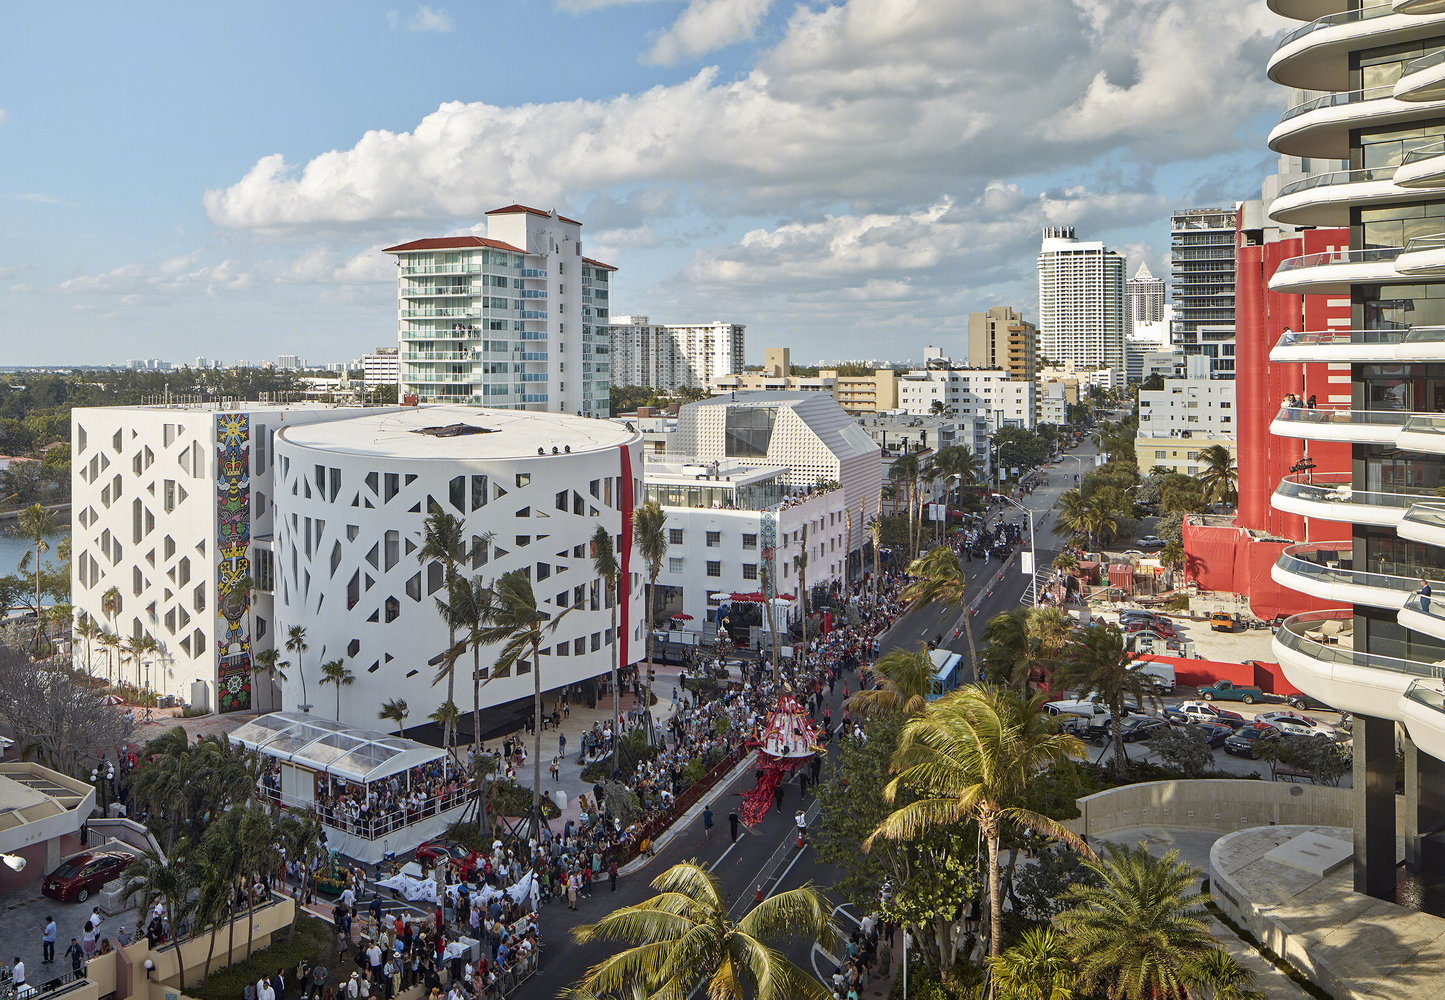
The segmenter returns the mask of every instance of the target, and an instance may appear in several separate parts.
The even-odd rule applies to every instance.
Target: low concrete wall
[[[1119,830],[1141,827],[1163,827],[1206,830],[1227,833],[1258,826],[1289,825],[1353,827],[1353,807],[1350,789],[1258,780],[1209,779],[1148,782],[1108,790],[1077,800],[1082,816],[1064,824],[1074,832],[1087,837],[1106,837]],[[1404,829],[1404,798],[1396,796],[1397,829]]]

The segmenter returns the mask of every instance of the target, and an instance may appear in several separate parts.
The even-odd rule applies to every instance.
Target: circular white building
[[[306,653],[287,652],[281,706],[289,711],[309,702],[315,715],[335,717],[346,723],[376,729],[381,703],[400,697],[409,705],[408,728],[419,727],[447,698],[447,680],[432,685],[449,636],[436,600],[447,598],[442,564],[419,559],[429,510],[437,507],[462,520],[469,557],[462,572],[489,584],[511,569],[528,573],[539,608],[553,614],[573,608],[542,646],[540,659],[544,692],[607,675],[615,640],[621,667],[641,656],[644,608],[641,563],[631,544],[631,510],[642,489],[641,436],[616,422],[567,415],[458,406],[427,406],[284,430],[275,437],[275,646],[283,651],[288,628],[305,626]],[[530,710],[533,681],[529,656],[524,671],[482,685],[483,732],[514,723]],[[590,542],[599,523],[613,536],[628,586],[618,609],[618,636],[613,636],[606,588],[594,572]],[[463,735],[471,732],[473,656],[469,650],[456,667],[455,692]],[[348,686],[322,684],[322,663],[341,659],[354,678]],[[499,649],[481,650],[483,671],[495,661]]]

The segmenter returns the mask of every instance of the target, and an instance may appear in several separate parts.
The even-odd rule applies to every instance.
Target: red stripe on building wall
[[[621,513],[621,527],[618,557],[623,583],[622,593],[618,595],[621,605],[619,612],[618,657],[619,666],[632,663],[629,656],[631,579],[630,568],[632,549],[632,515],[634,507],[634,457],[629,447],[624,445],[619,448],[620,468],[619,504]]]

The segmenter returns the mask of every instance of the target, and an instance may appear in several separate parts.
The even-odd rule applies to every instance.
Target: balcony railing
[[[1407,598],[1402,609],[1426,616],[1439,623],[1442,629],[1445,629],[1445,604],[1432,596],[1429,600],[1428,608],[1425,604],[1426,600],[1417,590]]]
[[[1436,250],[1445,249],[1445,232],[1418,237],[1414,237],[1407,241],[1403,253],[1408,254]]]
[[[1277,50],[1318,30],[1354,22],[1393,14],[1393,6],[1387,3],[1359,10],[1344,11],[1324,16],[1298,28],[1293,29],[1282,36],[1276,46]]]
[[[1276,561],[1276,566],[1286,572],[1326,585],[1343,585],[1399,592],[1402,598],[1414,590],[1418,582],[1418,577],[1409,577],[1354,569],[1351,542],[1327,542],[1302,544],[1285,548]]]
[[[1445,153],[1445,139],[1428,145],[1417,147],[1406,152],[1402,159],[1402,165],[1433,158]]]
[[[1299,192],[1321,187],[1377,181],[1386,181],[1392,179],[1397,168],[1393,166],[1329,172],[1310,176],[1286,185],[1279,191],[1277,197],[1281,198]]]
[[[1400,76],[1404,77],[1427,68],[1445,63],[1445,49],[1440,49],[1409,61],[1401,67]]]
[[[480,317],[481,307],[438,307],[432,308],[402,309],[399,314],[401,318],[473,318]]]
[[[1412,328],[1396,328],[1372,330],[1351,330],[1331,329],[1319,331],[1291,331],[1282,336],[1277,343],[1277,347],[1325,346],[1354,344],[1361,345],[1377,344],[1382,345],[1397,344],[1407,339]]]
[[[1310,476],[1293,476],[1283,479],[1275,491],[1277,495],[1324,503],[1335,503],[1405,509],[1420,503],[1440,499],[1428,494],[1363,490],[1353,489],[1350,473],[1333,473]],[[1342,511],[1342,520],[1353,520],[1348,511]]]
[[[403,286],[402,296],[406,298],[415,297],[444,296],[471,296],[473,293],[470,285],[458,285],[417,285]]]
[[[1324,108],[1335,107],[1384,99],[1393,98],[1393,86],[1383,86],[1352,91],[1345,91],[1330,93],[1289,108],[1280,118],[1281,123],[1303,114]]]
[[[482,272],[482,266],[478,264],[458,264],[424,265],[415,265],[403,266],[400,270],[403,275],[428,274],[454,274],[469,273],[474,274]]]
[[[1347,403],[1338,405],[1321,405],[1313,408],[1296,405],[1284,405],[1274,419],[1289,422],[1337,425],[1341,424],[1391,426],[1405,427],[1413,417],[1427,416],[1406,411],[1349,409]]]
[[[1287,648],[1315,660],[1429,678],[1445,678],[1445,666],[1436,663],[1355,650],[1350,646],[1330,641],[1337,637],[1320,631],[1327,622],[1351,620],[1352,616],[1348,611],[1333,610],[1298,614],[1286,620],[1275,635],[1275,641]]]
[[[1311,267],[1381,262],[1393,262],[1403,251],[1403,247],[1377,247],[1353,250],[1338,250],[1321,252],[1288,259],[1282,262],[1276,270],[1277,275],[1293,270]]]

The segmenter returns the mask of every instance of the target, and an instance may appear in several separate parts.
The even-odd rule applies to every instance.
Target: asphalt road
[[[730,810],[740,807],[742,794],[754,785],[753,773],[747,771],[712,802],[715,825],[710,839],[705,837],[699,819],[670,842],[644,870],[619,880],[616,892],[609,891],[605,881],[594,886],[592,899],[581,899],[575,913],[558,903],[545,904],[540,919],[545,941],[540,970],[511,995],[521,1000],[558,997],[563,989],[575,985],[588,968],[619,949],[616,944],[596,943],[583,946],[572,943],[570,930],[578,924],[595,921],[617,907],[638,903],[654,895],[649,882],[673,864],[694,858],[715,872],[736,920],[751,905],[760,883],[765,895],[811,883],[827,892],[837,879],[831,866],[820,864],[811,848],[798,849],[794,813],[814,801],[801,799],[796,778],[787,784],[781,811],[773,810],[754,829],[743,828],[738,843],[731,843],[727,818]],[[993,591],[982,600],[972,621],[976,631],[996,613],[1018,608],[1029,583],[1015,558],[996,581],[1000,563],[965,562],[969,602],[981,591]],[[1063,489],[1072,488],[1074,471],[1083,463],[1074,459],[1075,454],[1090,462],[1095,448],[1086,441],[1060,465],[1050,467],[1050,483],[1025,499],[1025,506],[1033,512],[1039,565],[1048,566],[1061,541],[1052,531],[1051,507]],[[946,632],[943,646],[967,654],[966,638],[951,636],[961,612],[934,606],[916,609],[898,620],[879,645],[883,653],[898,647],[916,648],[941,632]],[[831,974],[831,965],[809,945],[799,944],[786,951],[797,964]],[[840,683],[829,701],[835,720],[840,717],[843,687]],[[1023,512],[1006,507],[1004,516],[1021,520]],[[845,911],[839,915],[846,931],[850,914]],[[837,753],[836,740],[829,747],[830,758]]]

